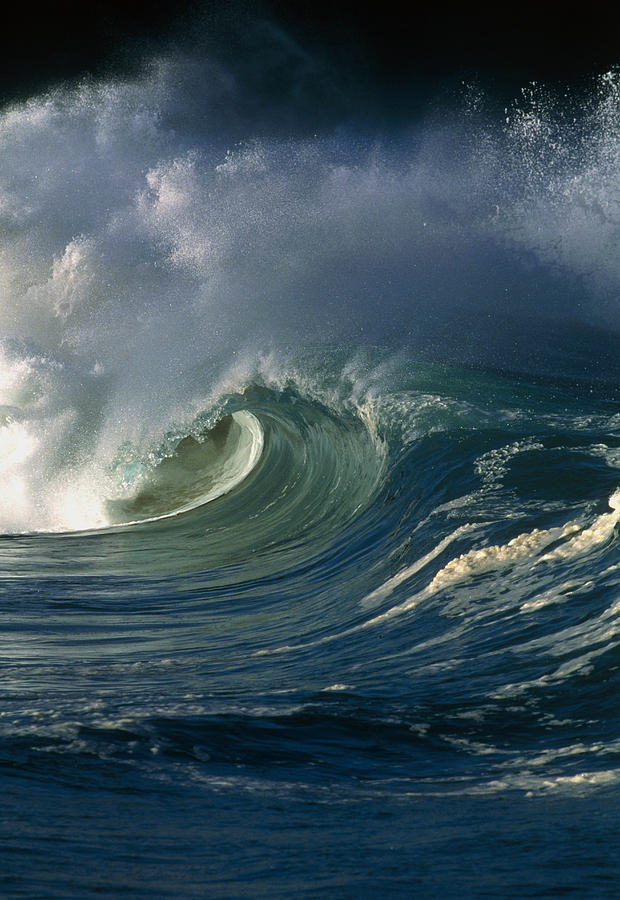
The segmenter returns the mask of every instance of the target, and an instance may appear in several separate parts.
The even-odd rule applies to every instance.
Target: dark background
[[[369,94],[369,102],[397,111],[449,79],[476,76],[487,89],[510,93],[531,80],[580,83],[620,62],[620,42],[613,5],[606,12],[592,3],[572,13],[567,5],[509,3],[487,6],[462,4],[381,2],[371,5],[322,0],[247,0],[178,0],[155,5],[143,0],[74,3],[66,0],[40,8],[23,3],[5,11],[0,69],[0,102],[22,97],[60,81],[109,72],[128,72],[149,52],[171,46],[190,48],[196,44],[205,46],[212,55],[230,64],[257,46],[253,36],[258,23],[282,30],[299,46],[326,65],[345,92],[357,84]]]

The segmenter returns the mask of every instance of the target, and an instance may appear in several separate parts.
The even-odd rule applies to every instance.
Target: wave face
[[[202,59],[171,57],[154,61],[138,78],[69,86],[5,109],[0,119],[0,223],[0,578],[2,634],[0,736],[6,860],[2,889],[20,895],[234,896],[407,893],[450,896],[458,883],[473,896],[549,896],[561,888],[598,898],[617,880],[617,860],[601,848],[618,823],[620,720],[616,698],[620,641],[620,455],[618,262],[619,98],[615,76],[600,78],[589,97],[555,99],[534,88],[497,119],[485,97],[468,88],[461,105],[378,139],[350,126],[322,136],[237,138],[244,106],[226,72]]]

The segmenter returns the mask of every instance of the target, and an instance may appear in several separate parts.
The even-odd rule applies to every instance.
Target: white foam
[[[550,794],[567,795],[581,794],[592,790],[615,786],[620,782],[620,769],[606,769],[599,771],[585,771],[570,775],[556,775],[542,776],[536,773],[523,772],[516,774],[510,773],[500,778],[470,788],[465,792],[476,795],[485,795],[503,793],[507,791],[519,791],[524,792],[526,797],[544,796]]]
[[[556,586],[544,591],[521,605],[520,610],[523,613],[533,612],[548,606],[564,601],[575,592],[576,585],[572,582],[566,582],[566,583]]]
[[[574,532],[578,527],[573,522],[564,527],[545,530],[534,529],[530,532],[520,534],[504,545],[493,545],[478,549],[471,550],[452,560],[436,574],[429,586],[429,591],[432,593],[462,581],[497,569],[501,569],[529,559],[535,558],[537,553],[552,542]]]
[[[519,454],[534,450],[545,449],[541,443],[531,439],[527,439],[514,442],[506,446],[494,449],[482,455],[475,463],[475,470],[487,488],[498,486],[507,472],[510,461]]]
[[[428,588],[431,593],[479,575],[529,560],[534,564],[572,558],[586,553],[596,546],[610,539],[620,516],[620,489],[610,496],[609,504],[613,511],[599,516],[588,529],[578,522],[568,522],[564,526],[543,530],[536,529],[519,535],[502,545],[494,545],[469,551],[452,560],[435,575]],[[552,542],[566,540],[541,557],[540,552]]]
[[[370,608],[377,605],[403,583],[409,579],[442,553],[444,549],[461,536],[475,528],[476,526],[469,524],[459,527],[453,532],[445,537],[430,551],[419,559],[390,578],[363,598],[360,604],[363,608]]]
[[[600,515],[590,527],[583,530],[564,544],[557,547],[542,557],[543,561],[573,558],[587,553],[595,547],[608,541],[612,536],[620,518],[620,488],[613,493],[608,502],[613,512]]]
[[[588,448],[589,453],[594,456],[603,458],[609,467],[620,468],[620,447],[609,447],[604,444],[597,444]]]

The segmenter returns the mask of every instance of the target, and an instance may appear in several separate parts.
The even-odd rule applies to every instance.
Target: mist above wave
[[[619,83],[612,74],[602,77],[584,110],[532,87],[497,122],[484,113],[484,99],[471,89],[460,112],[448,107],[398,135],[380,134],[369,138],[347,129],[309,138],[258,138],[252,121],[242,142],[237,139],[243,106],[232,74],[200,59],[171,58],[154,61],[135,80],[82,83],[6,109],[0,119],[3,172],[0,184],[0,212],[4,241],[0,279],[3,297],[0,321],[3,335],[35,341],[39,346],[116,368],[144,370],[143,354],[158,349],[162,332],[171,369],[196,357],[200,343],[252,342],[254,336],[374,339],[435,335],[437,322],[457,309],[472,315],[534,315],[618,327],[618,309],[613,295],[620,277],[617,254],[620,147],[617,136],[620,113]],[[222,108],[230,110],[232,126],[228,132]]]

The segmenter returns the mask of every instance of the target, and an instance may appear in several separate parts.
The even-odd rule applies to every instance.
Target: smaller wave
[[[570,522],[562,527],[543,530],[535,529],[531,532],[520,534],[507,543],[469,551],[452,560],[436,574],[429,586],[429,591],[434,592],[452,584],[491,570],[500,569],[528,558],[558,540],[563,541],[540,557],[540,562],[571,558],[587,553],[592,549],[610,540],[620,517],[620,488],[611,495],[608,502],[612,512],[601,514],[590,527],[586,528],[576,522]]]
[[[398,606],[390,609],[367,624],[371,624],[412,609],[423,599],[437,592],[484,574],[499,571],[522,564],[533,565],[537,563],[571,559],[585,554],[611,540],[620,517],[620,488],[611,495],[608,502],[612,512],[600,514],[591,526],[585,527],[574,520],[562,526],[543,530],[537,529],[520,534],[506,543],[470,550],[451,560],[441,568],[425,588]],[[440,550],[449,542],[445,538],[436,549]],[[401,573],[403,581],[408,577],[409,569]],[[556,544],[548,552],[538,555],[552,544]],[[417,568],[412,565],[411,572]]]
[[[439,591],[478,576],[525,562],[533,564],[573,558],[584,554],[610,540],[620,518],[620,488],[610,496],[608,503],[612,511],[599,515],[591,526],[585,527],[574,520],[562,526],[548,529],[534,529],[530,532],[521,533],[506,543],[470,550],[452,559],[438,571],[426,587],[401,604],[388,610],[365,625],[370,624],[410,610],[423,599]],[[440,554],[450,544],[469,530],[475,530],[475,526],[470,524],[461,526],[441,540],[435,548],[418,560],[389,579],[366,596],[360,604],[365,608],[370,608],[376,605]],[[537,555],[553,544],[557,544],[542,555]]]
[[[470,550],[451,560],[441,568],[427,585],[400,603],[352,627],[305,644],[286,645],[270,650],[257,651],[257,656],[291,651],[304,647],[321,645],[382,624],[417,608],[420,604],[439,592],[464,583],[469,585],[472,579],[525,565],[528,569],[539,563],[564,561],[585,555],[612,540],[620,518],[620,488],[613,492],[608,501],[612,512],[600,514],[589,528],[574,520],[562,526],[543,530],[538,529],[520,534],[505,544]],[[460,527],[419,560],[395,575],[363,598],[360,605],[365,609],[374,607],[435,558],[453,541],[475,526]],[[542,552],[551,545],[555,545],[547,553]]]

